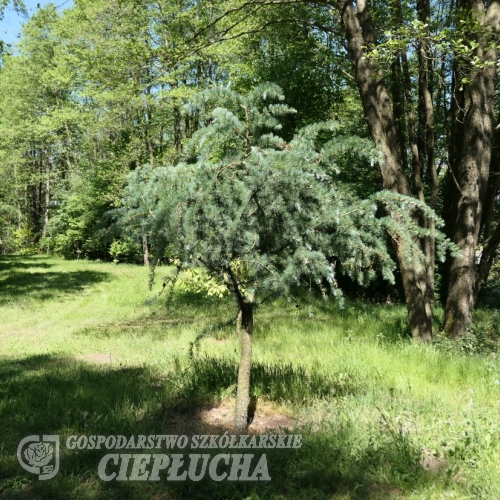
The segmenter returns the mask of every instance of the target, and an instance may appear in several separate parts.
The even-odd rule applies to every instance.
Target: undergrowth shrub
[[[494,312],[488,311],[488,314],[484,314],[480,311],[476,311],[474,321],[469,327],[466,333],[459,338],[455,340],[448,338],[442,332],[434,337],[434,345],[440,352],[452,354],[457,353],[468,355],[479,354],[486,354],[498,351],[500,336],[500,318],[497,311]]]
[[[140,245],[136,243],[125,240],[126,241],[118,240],[114,240],[111,244],[109,249],[109,253],[113,259],[113,262],[116,264],[120,262],[135,263],[139,263],[142,258],[142,250]]]

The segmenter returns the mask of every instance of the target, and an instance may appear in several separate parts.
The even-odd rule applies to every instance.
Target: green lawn
[[[271,482],[214,482],[208,477],[200,482],[101,481],[96,472],[103,451],[66,449],[65,442],[69,435],[139,435],[187,433],[193,415],[234,397],[238,348],[233,327],[215,330],[201,340],[190,359],[190,345],[204,329],[234,316],[234,303],[229,299],[213,299],[178,293],[167,307],[167,292],[158,297],[159,285],[148,291],[148,270],[142,267],[36,257],[0,256],[0,498],[150,499],[381,499],[500,498],[500,364],[494,354],[464,354],[442,342],[439,347],[416,345],[406,337],[405,307],[346,302],[345,309],[305,297],[300,306],[282,301],[260,307],[255,314],[253,389],[257,404],[297,420],[296,434],[303,434],[303,446],[296,450],[266,450]],[[21,468],[15,456],[20,439],[31,434],[59,434],[61,438],[61,472],[54,478],[43,482]],[[481,311],[482,319],[495,322],[495,313]],[[169,269],[159,268],[158,277]]]

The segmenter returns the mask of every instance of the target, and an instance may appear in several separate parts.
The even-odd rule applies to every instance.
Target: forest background
[[[444,332],[455,339],[465,334],[472,320],[472,311],[495,263],[500,236],[498,221],[498,162],[497,71],[499,8],[498,2],[376,2],[373,6],[360,2],[251,1],[247,2],[106,2],[97,4],[81,1],[59,14],[54,4],[38,9],[24,28],[16,49],[3,45],[0,82],[1,170],[1,252],[53,252],[69,258],[111,259],[148,262],[148,233],[132,236],[114,222],[113,209],[120,207],[128,173],[140,167],[175,164],[182,156],[186,142],[204,123],[184,105],[197,92],[215,85],[229,85],[236,91],[247,92],[262,82],[272,81],[282,87],[287,104],[298,111],[285,117],[281,135],[286,143],[300,127],[332,118],[339,122],[338,139],[353,133],[372,140],[384,158],[377,166],[353,153],[343,153],[337,181],[365,198],[382,188],[426,203],[445,221],[444,232],[461,250],[447,255],[446,263],[436,262],[436,220],[414,210],[413,219],[422,230],[415,240],[425,258],[422,266],[404,257],[409,251],[401,241],[393,240],[394,258],[398,265],[398,296],[407,303],[411,336],[424,340],[432,338],[432,311],[436,298],[445,306]]]

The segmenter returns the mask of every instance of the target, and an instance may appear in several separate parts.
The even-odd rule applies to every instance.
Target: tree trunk
[[[147,235],[144,231],[142,235],[143,257],[144,265],[148,266],[150,265],[148,244]]]
[[[238,381],[236,401],[234,425],[236,431],[242,431],[247,427],[248,421],[248,409],[250,401],[250,377],[252,354],[253,316],[253,303],[245,301],[241,306],[240,310],[241,318],[241,326],[239,334],[241,350],[240,351],[240,358],[238,374]]]
[[[146,109],[145,135],[146,139],[146,144],[147,150],[149,154],[149,159],[151,168],[155,167],[154,166],[154,162],[155,154],[153,141],[152,130],[152,111],[151,106],[149,100],[151,92],[151,88],[149,85],[146,89],[145,103]]]
[[[405,263],[402,256],[398,254],[398,259],[405,295],[405,300],[408,314],[411,336],[419,341],[428,341],[432,340],[432,307],[428,297],[427,291],[428,283],[427,284],[428,274],[426,269],[423,265],[419,268]]]
[[[174,125],[174,145],[176,152],[181,152],[181,140],[182,136],[181,127],[181,115],[179,106],[176,103],[173,107]]]
[[[454,230],[454,241],[461,250],[462,255],[451,259],[449,269],[449,285],[445,311],[444,332],[451,338],[456,339],[465,333],[472,320],[472,315],[474,304],[474,290],[476,285],[475,262],[482,212],[482,205],[486,194],[492,148],[493,130],[493,98],[496,69],[494,64],[497,56],[496,49],[488,45],[488,28],[492,27],[497,30],[500,19],[500,0],[491,2],[484,18],[484,4],[482,0],[474,0],[470,3],[464,0],[459,2],[459,7],[470,10],[473,15],[486,28],[479,33],[471,33],[471,39],[479,42],[475,54],[481,63],[492,62],[490,66],[475,67],[462,62],[455,65],[455,86],[454,127],[462,141],[456,143],[457,136],[451,138],[455,142],[451,164],[451,173],[455,182],[455,192],[452,219]],[[470,83],[462,83],[465,76]]]
[[[50,188],[50,164],[47,159],[46,172],[45,200],[44,219],[42,234],[42,238],[46,238],[50,216],[50,193],[51,195]],[[48,246],[47,251],[48,253]]]
[[[241,336],[242,318],[242,310],[240,309],[238,313],[236,321],[237,337],[240,342],[241,342]]]
[[[498,224],[495,232],[483,242],[483,249],[478,267],[477,265],[473,296],[473,306],[475,306],[480,292],[483,286],[486,284],[489,273],[494,261],[498,247],[500,243],[500,224]]]
[[[356,80],[369,130],[374,141],[382,150],[385,160],[381,168],[384,188],[408,196],[412,194],[409,182],[405,172],[404,156],[398,135],[397,126],[387,88],[383,78],[383,72],[375,61],[366,57],[365,50],[376,45],[375,31],[371,15],[365,0],[357,0],[357,10],[354,9],[353,0],[340,0],[338,4],[348,46],[348,52],[354,67]],[[400,247],[401,242],[396,242],[399,269],[402,276],[411,333],[413,337],[423,341],[432,339],[432,302],[429,298],[429,280],[434,274],[428,273],[425,266],[417,267],[404,258],[404,249]],[[412,148],[414,162],[419,160],[418,151]],[[429,262],[427,266],[433,266],[435,262]]]
[[[418,112],[419,131],[417,139],[417,146],[422,165],[426,166],[425,176],[429,185],[429,194],[428,205],[435,210],[438,202],[438,177],[435,160],[435,125],[433,95],[433,66],[432,62],[433,56],[429,41],[430,37],[430,0],[417,0],[418,19],[425,27],[425,38],[420,40],[417,47],[418,53],[419,81],[418,87],[419,91]],[[434,236],[427,236],[423,243],[425,257],[427,262],[426,269],[427,275],[425,301],[431,322],[435,298],[435,252],[436,244]],[[436,224],[434,220],[428,219],[423,223],[433,234],[436,229]]]
[[[483,208],[481,227],[480,234],[483,240],[482,245],[482,249],[480,261],[476,269],[476,278],[474,290],[474,307],[482,288],[487,282],[488,276],[496,254],[500,241],[500,222],[493,231],[492,228],[492,223],[497,202],[497,198],[500,186],[500,117],[495,128],[490,165],[490,172],[487,190]]]

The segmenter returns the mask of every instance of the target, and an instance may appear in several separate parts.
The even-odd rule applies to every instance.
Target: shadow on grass
[[[8,271],[12,271],[21,269],[38,268],[44,268],[44,269],[52,267],[52,264],[44,262],[45,257],[35,256],[31,256],[5,255],[0,257],[0,272]]]
[[[34,262],[32,266],[23,262],[18,262],[9,256],[8,265],[0,268],[3,276],[0,277],[0,305],[21,300],[36,300],[40,301],[49,300],[60,296],[78,292],[90,286],[112,278],[111,274],[101,271],[84,270],[67,272],[37,271],[28,271],[33,268],[50,267],[51,264]]]
[[[94,367],[66,358],[44,355],[18,360],[10,359],[0,360],[0,498],[19,499],[29,498],[46,499],[86,498],[91,499],[240,499],[255,498],[326,499],[338,494],[350,499],[389,498],[391,492],[399,488],[410,489],[417,482],[426,480],[418,466],[418,452],[411,442],[392,439],[357,440],[353,426],[347,424],[321,433],[313,433],[302,429],[303,443],[301,449],[225,450],[230,453],[253,453],[258,457],[265,452],[272,481],[254,482],[216,482],[207,477],[199,482],[167,482],[165,473],[159,482],[127,481],[102,481],[97,474],[98,461],[107,453],[119,453],[118,451],[66,449],[66,440],[69,435],[141,435],[174,434],[176,430],[169,425],[173,416],[183,412],[186,418],[200,412],[206,403],[208,394],[216,394],[234,382],[235,368],[224,361],[216,364],[214,358],[202,358],[182,369],[179,361],[173,362],[171,371],[166,377],[145,367]],[[61,438],[61,463],[59,475],[48,481],[40,481],[20,468],[16,458],[17,445],[22,438],[32,434],[59,434]],[[286,386],[294,383],[290,366],[275,370],[257,366],[253,373],[254,381],[266,391],[266,385]],[[203,434],[220,433],[220,429],[206,424]],[[197,450],[192,453],[221,454],[220,450]],[[189,447],[183,450],[175,450],[188,460]],[[152,451],[156,453],[172,453],[163,449]]]

